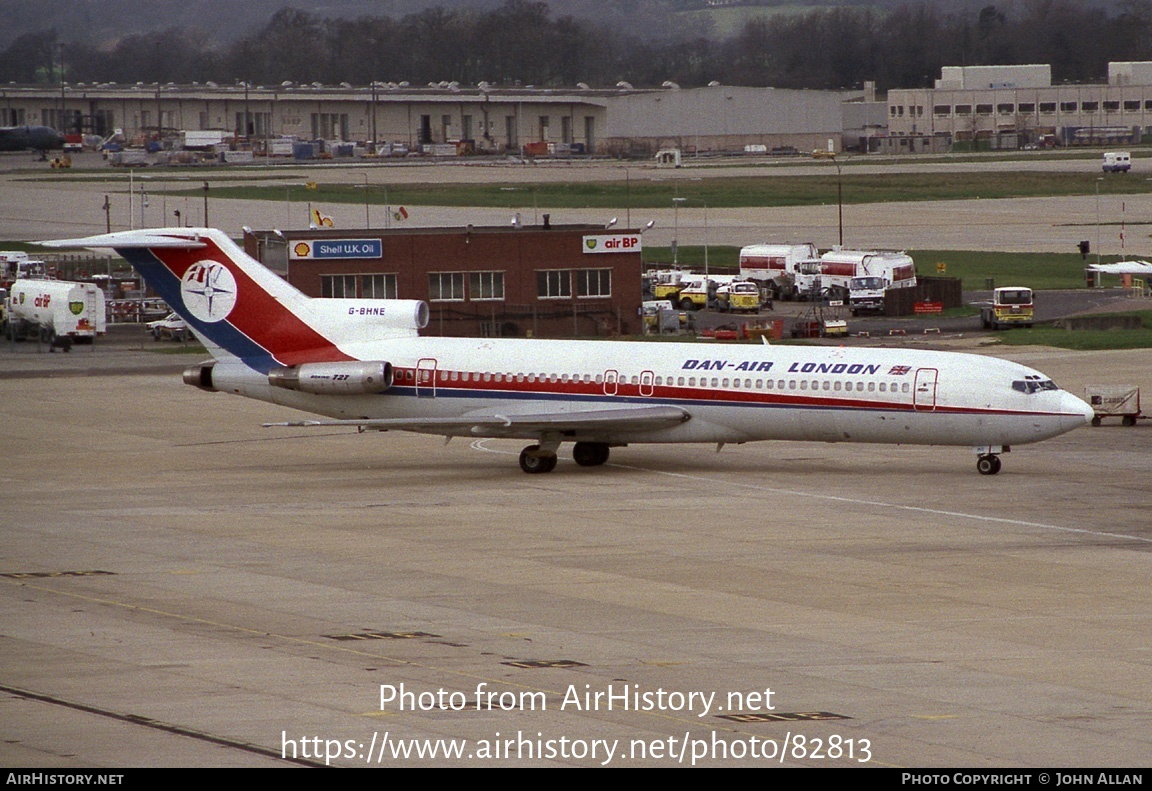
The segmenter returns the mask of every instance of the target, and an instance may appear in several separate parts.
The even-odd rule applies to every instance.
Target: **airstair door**
[[[437,359],[433,358],[421,358],[417,363],[415,391],[418,397],[434,398],[436,394]]]
[[[936,404],[936,397],[938,374],[938,369],[930,368],[921,368],[916,370],[913,392],[914,410],[919,411],[934,411]]]

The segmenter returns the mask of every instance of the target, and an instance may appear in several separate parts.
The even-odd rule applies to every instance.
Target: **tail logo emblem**
[[[181,280],[181,294],[185,306],[194,317],[204,322],[213,323],[226,319],[235,305],[237,297],[237,288],[235,278],[225,266],[217,262],[206,260],[195,263],[189,267]]]

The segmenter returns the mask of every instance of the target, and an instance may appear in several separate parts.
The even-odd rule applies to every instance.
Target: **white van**
[[[1122,172],[1127,173],[1131,167],[1131,158],[1129,152],[1104,152],[1102,168],[1104,172]]]

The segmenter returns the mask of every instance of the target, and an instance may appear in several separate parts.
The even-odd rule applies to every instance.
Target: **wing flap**
[[[686,410],[672,406],[643,406],[578,412],[526,414],[483,414],[455,417],[307,420],[262,424],[266,427],[313,427],[354,426],[362,430],[399,430],[443,434],[468,433],[478,436],[496,437],[532,434],[599,431],[616,431],[639,432],[671,427],[687,421],[691,416]]]

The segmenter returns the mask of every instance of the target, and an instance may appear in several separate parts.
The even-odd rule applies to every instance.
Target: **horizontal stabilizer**
[[[207,246],[199,239],[200,234],[192,230],[175,231],[173,235],[158,233],[154,230],[137,230],[116,232],[79,238],[40,241],[36,243],[47,247],[68,248],[113,248],[118,249],[151,248],[200,249]]]

